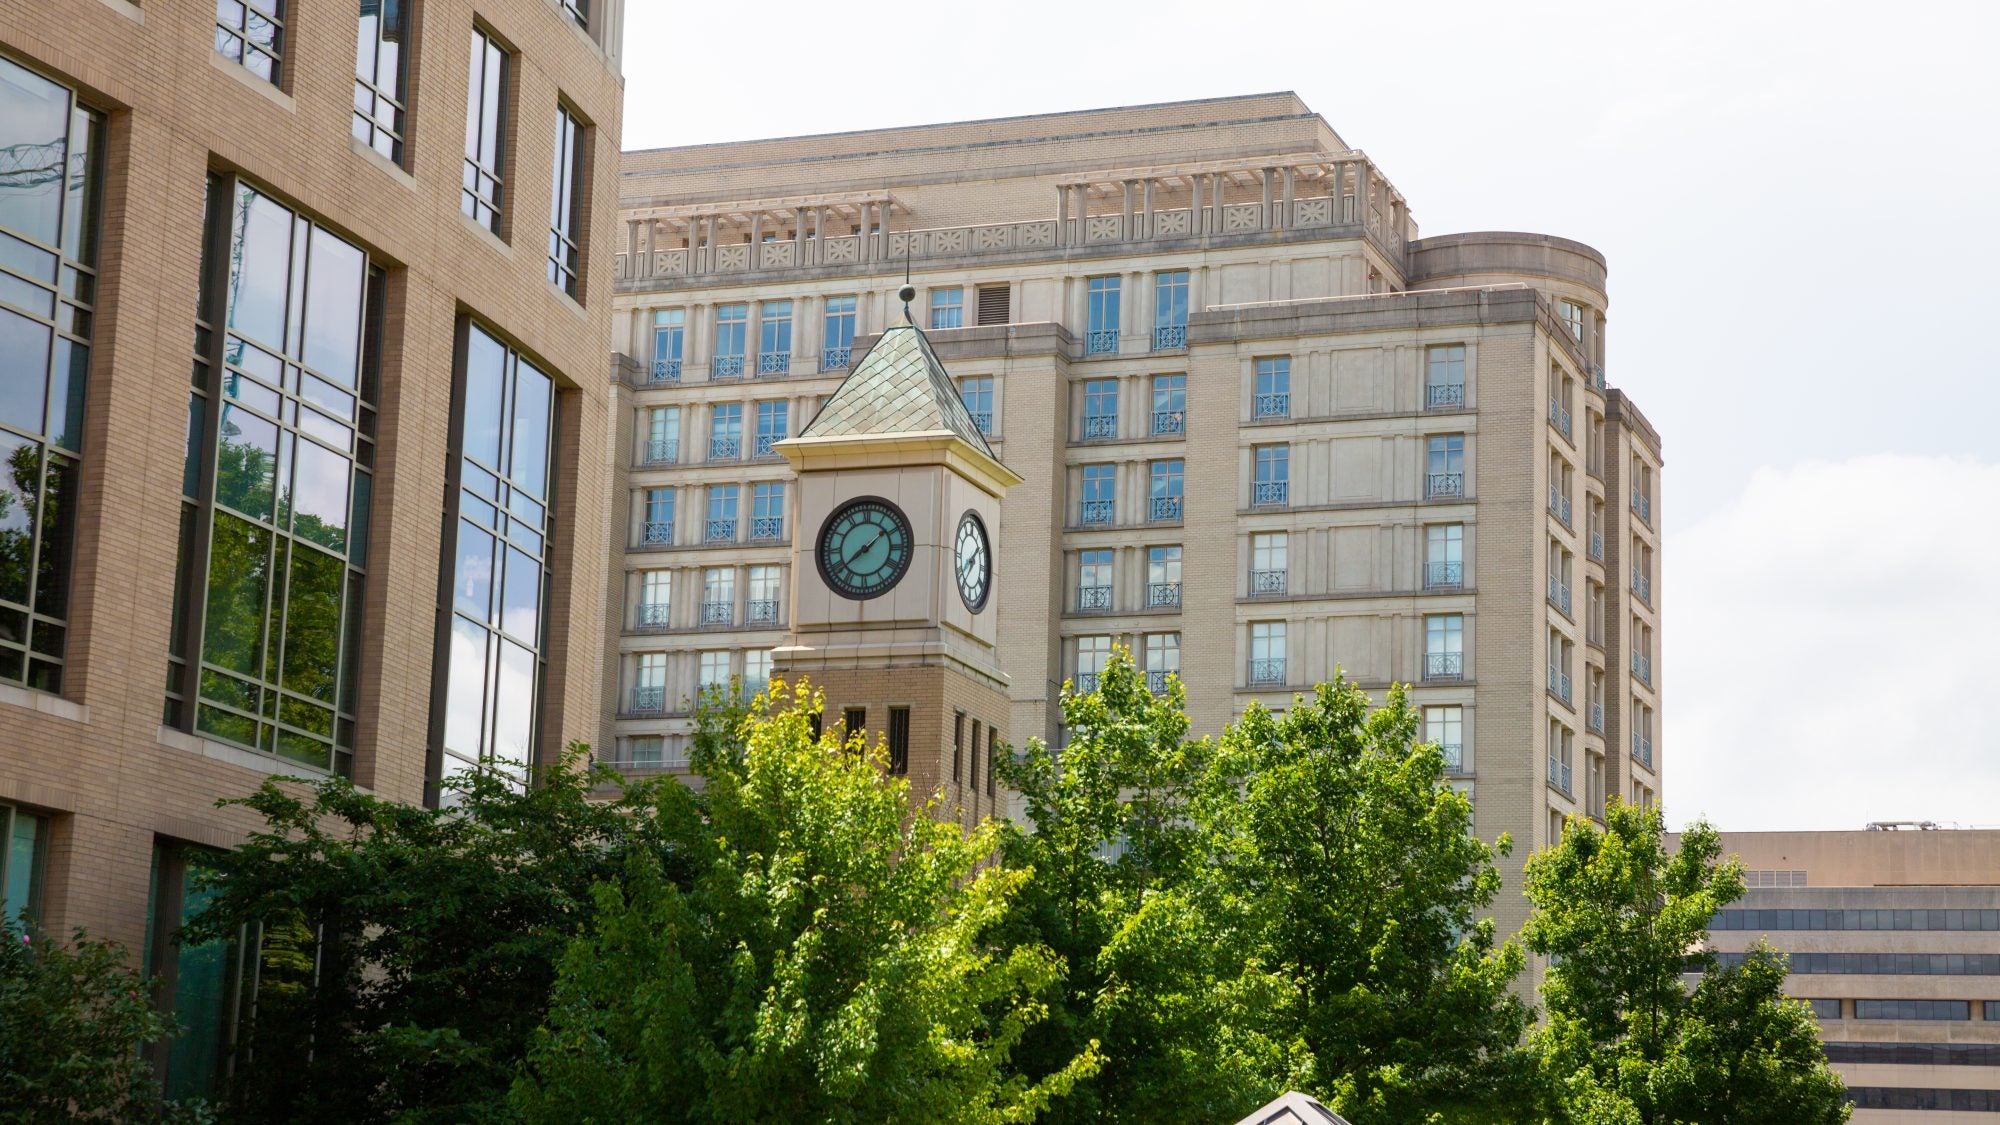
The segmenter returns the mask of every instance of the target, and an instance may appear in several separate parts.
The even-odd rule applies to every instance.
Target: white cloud
[[[2000,826],[2000,726],[1991,721],[2000,619],[2000,464],[1962,459],[1884,455],[1755,470],[1736,499],[1685,531],[1669,536],[1663,556],[1666,807],[1677,823],[1704,816],[1724,830],[1854,829],[1873,819],[1909,819]]]

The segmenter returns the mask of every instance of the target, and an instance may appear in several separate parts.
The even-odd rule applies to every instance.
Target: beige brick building
[[[540,757],[597,732],[607,479],[604,368],[611,318],[622,0],[360,0],[344,4],[255,0],[208,5],[124,0],[0,0],[0,440],[10,468],[0,498],[0,894],[59,934],[78,926],[141,951],[168,983],[163,1001],[195,1029],[158,1061],[172,1092],[200,1091],[227,1055],[233,977],[256,952],[255,937],[226,949],[176,949],[189,864],[240,839],[250,818],[214,807],[277,774],[344,774],[382,797],[422,802],[444,774],[478,761]]]
[[[626,153],[622,165],[610,433],[617,508],[608,602],[603,746],[628,769],[673,768],[685,759],[689,703],[703,684],[764,680],[790,623],[796,526],[792,470],[772,444],[801,431],[875,337],[902,316],[892,297],[907,268],[918,290],[914,313],[1002,462],[1025,479],[1005,497],[997,554],[1000,664],[1009,679],[1008,737],[1060,739],[1059,687],[1091,680],[1114,643],[1129,646],[1150,673],[1183,677],[1196,731],[1215,732],[1254,699],[1274,707],[1339,669],[1374,691],[1404,681],[1476,804],[1481,835],[1513,834],[1517,865],[1573,812],[1599,814],[1608,794],[1648,803],[1660,796],[1659,435],[1606,377],[1606,263],[1592,248],[1551,236],[1494,232],[1420,238],[1406,198],[1373,161],[1289,93],[1006,119]],[[1518,926],[1526,904],[1510,893],[1501,921]]]
[[[1907,824],[1902,831],[1782,832],[1724,832],[1722,849],[1745,864],[1747,892],[1712,923],[1711,944],[1727,958],[1763,940],[1792,959],[1787,993],[1813,1003],[1830,1059],[1848,1084],[1856,1125],[1896,1122],[1995,1121],[2000,1113],[2000,830],[1918,830]]]

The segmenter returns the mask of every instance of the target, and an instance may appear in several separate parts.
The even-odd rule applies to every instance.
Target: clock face
[[[956,583],[963,602],[971,613],[977,614],[983,609],[991,589],[992,564],[990,542],[982,521],[975,512],[967,511],[959,523],[955,543],[955,561]]]
[[[913,537],[909,520],[897,506],[878,497],[864,497],[851,500],[834,510],[820,529],[815,557],[822,577],[832,589],[853,600],[867,600],[881,595],[893,588],[906,573],[912,557]]]

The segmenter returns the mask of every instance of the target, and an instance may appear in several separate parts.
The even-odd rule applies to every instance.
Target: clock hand
[[[850,559],[858,558],[864,552],[873,546],[875,542],[881,538],[883,533],[879,528],[874,529],[875,534],[865,543],[855,548],[850,556]]]

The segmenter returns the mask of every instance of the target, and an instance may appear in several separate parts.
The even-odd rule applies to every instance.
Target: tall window
[[[1252,501],[1254,506],[1264,507],[1268,506],[1281,507],[1289,504],[1289,445],[1284,445],[1257,446],[1253,451],[1254,463],[1254,475]]]
[[[462,212],[496,234],[501,233],[505,115],[509,62],[507,52],[480,28],[472,31],[465,153],[461,200]]]
[[[354,138],[398,165],[402,165],[406,106],[405,90],[406,70],[403,46],[407,40],[408,0],[361,0],[359,19],[352,131]]]
[[[641,576],[640,600],[637,623],[641,628],[664,628],[670,623],[672,572],[665,570],[644,571]]]
[[[583,174],[586,166],[585,126],[561,103],[556,107],[547,278],[574,299],[579,295],[579,250],[582,233]]]
[[[778,623],[781,594],[780,567],[773,565],[756,565],[749,568],[746,608],[746,623],[753,625],[773,625]]]
[[[1465,347],[1460,344],[1428,347],[1426,354],[1426,409],[1434,409],[1463,406],[1465,402]]]
[[[1442,497],[1459,498],[1464,496],[1464,436],[1460,434],[1431,435],[1426,441],[1426,496],[1436,498]]]
[[[651,377],[652,382],[679,382],[685,343],[686,312],[684,308],[655,310],[653,317],[653,362]]]
[[[1584,333],[1584,308],[1575,302],[1564,300],[1559,302],[1559,313],[1564,326],[1575,341],[1582,342]]]
[[[215,50],[224,57],[239,63],[251,72],[276,85],[282,82],[281,68],[285,45],[284,40],[286,11],[284,0],[217,0],[215,21]]]
[[[665,708],[667,657],[666,653],[641,653],[637,659],[631,707],[631,712],[643,714],[663,712]]]
[[[957,328],[963,326],[964,292],[962,287],[935,288],[929,291],[930,327],[934,329],[946,329]]]
[[[649,408],[647,412],[647,431],[645,453],[645,462],[649,464],[670,464],[678,461],[681,408],[677,406]]]
[[[440,637],[439,673],[445,681],[445,709],[441,724],[441,778],[484,765],[511,772],[533,763],[544,643],[544,605],[549,576],[545,544],[554,524],[546,503],[553,450],[552,380],[476,323],[464,323],[460,345],[463,376],[455,416],[463,457],[456,466],[457,542],[448,637]]]
[[[701,624],[705,626],[718,625],[727,626],[734,624],[735,590],[735,567],[711,567],[704,570]]]
[[[1121,316],[1121,277],[1115,276],[1090,277],[1087,282],[1087,321],[1086,354],[1114,354],[1118,351]]]
[[[1179,607],[1181,601],[1181,576],[1182,548],[1178,545],[1149,547],[1147,554],[1147,608]]]
[[[887,733],[888,767],[892,774],[907,774],[909,766],[910,730],[910,709],[906,707],[890,707],[889,712],[889,721]]]
[[[1253,596],[1281,596],[1287,593],[1288,581],[1288,533],[1284,532],[1254,533],[1251,538],[1251,568],[1249,593]]]
[[[704,692],[727,689],[730,679],[730,653],[725,650],[702,651],[698,658],[698,688]]]
[[[183,1030],[162,1047],[163,1091],[171,1099],[213,1096],[232,1035],[234,999],[250,977],[271,988],[301,988],[306,984],[294,958],[252,956],[250,966],[241,965],[245,948],[256,949],[256,940],[241,942],[217,939],[199,944],[186,943],[179,938],[181,928],[201,912],[220,891],[189,877],[207,865],[208,852],[161,839],[153,847],[152,880],[147,906],[143,960],[146,971],[157,979],[172,1014]]]
[[[1426,589],[1457,588],[1463,586],[1463,524],[1432,524],[1426,528],[1426,555],[1424,583]]]
[[[835,296],[826,299],[824,317],[824,339],[821,363],[821,370],[836,370],[848,367],[852,360],[851,348],[856,331],[856,317],[857,299],[853,296]]]
[[[751,537],[752,541],[775,541],[783,538],[784,530],[785,486],[784,482],[762,482],[753,485],[753,507]]]
[[[744,303],[718,305],[715,310],[714,337],[711,378],[730,378],[743,376],[744,370],[744,356],[747,343],[748,306]]]
[[[59,693],[63,688],[70,561],[96,271],[103,118],[77,104],[72,92],[0,57],[0,174],[0,262],[9,272],[0,274],[0,456],[7,468],[0,476],[0,681]]]
[[[721,543],[734,542],[737,537],[737,522],[739,507],[739,485],[710,485],[707,491],[707,514],[703,540],[707,543]]]
[[[1089,692],[1097,689],[1099,678],[1109,661],[1111,649],[1111,637],[1098,635],[1076,637],[1076,674],[1074,678],[1074,689],[1079,692]]]
[[[1146,675],[1149,690],[1157,695],[1166,692],[1166,680],[1169,675],[1177,676],[1180,670],[1180,633],[1150,633],[1144,638]]]
[[[1111,464],[1094,464],[1081,467],[1082,492],[1080,504],[1080,521],[1084,524],[1110,524],[1115,517],[1115,484],[1116,466]]]
[[[1424,679],[1429,680],[1460,680],[1464,676],[1463,645],[1463,616],[1458,614],[1429,615],[1425,619],[1425,656]]]
[[[743,404],[739,402],[716,403],[711,414],[711,436],[708,456],[710,460],[736,460],[742,456]]]
[[[1186,347],[1189,293],[1189,272],[1183,270],[1155,273],[1155,317],[1153,349],[1158,350]]]
[[[1269,357],[1254,360],[1253,418],[1280,418],[1290,415],[1290,357]]]
[[[1181,374],[1154,376],[1152,380],[1152,433],[1156,435],[1185,433],[1186,389],[1186,376]]]
[[[653,488],[646,491],[642,541],[649,544],[672,544],[673,538],[676,491],[671,488]]]
[[[747,694],[761,694],[768,689],[772,668],[772,652],[768,649],[751,649],[744,652],[743,690]]]
[[[1118,385],[1115,379],[1089,380],[1084,385],[1084,411],[1082,435],[1085,440],[1115,438],[1117,434]]]
[[[959,381],[960,395],[970,415],[982,434],[991,435],[993,431],[993,379],[989,376],[966,377]]]
[[[1287,622],[1252,622],[1250,640],[1251,646],[1248,682],[1254,685],[1280,685],[1286,682],[1286,658]]]
[[[48,818],[11,805],[0,804],[0,914],[10,925],[20,926],[24,911],[32,917],[39,915],[43,861],[47,848]]]
[[[1424,741],[1438,745],[1443,755],[1447,772],[1462,772],[1464,763],[1463,750],[1463,707],[1456,705],[1442,706],[1427,706],[1423,709]]]
[[[561,0],[562,7],[566,15],[581,27],[588,28],[589,0]]]
[[[1152,461],[1149,467],[1150,486],[1149,493],[1149,518],[1153,520],[1172,520],[1182,518],[1184,491],[1184,461],[1179,459]]]
[[[174,725],[318,769],[346,771],[353,744],[379,353],[383,277],[362,251],[239,180],[212,181],[195,389],[190,402],[191,457],[186,474],[169,718]],[[538,532],[540,510],[522,514]]]
[[[788,373],[792,342],[792,302],[788,300],[763,301],[760,310],[759,375],[779,375]]]
[[[1108,610],[1112,608],[1113,566],[1114,553],[1111,548],[1083,550],[1079,555],[1078,610]]]

